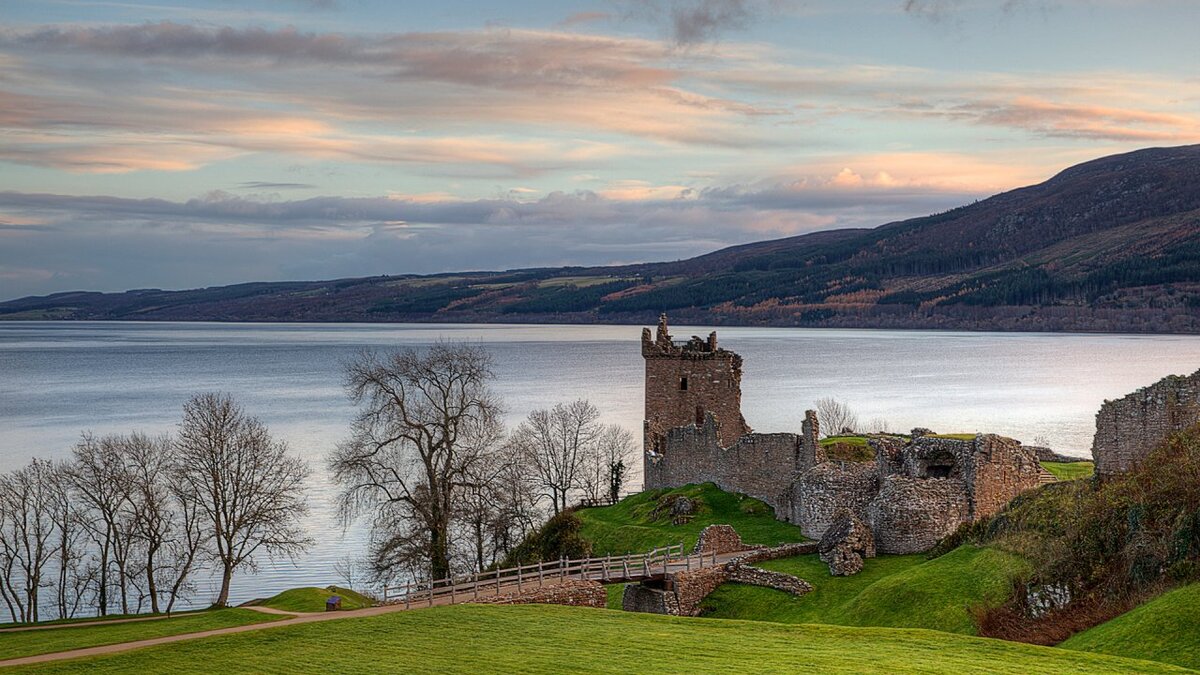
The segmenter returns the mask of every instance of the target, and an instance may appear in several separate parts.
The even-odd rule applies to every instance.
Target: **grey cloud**
[[[79,289],[116,290],[138,287],[180,288],[259,280],[301,279],[542,266],[614,264],[686,258],[730,245],[836,227],[867,226],[944,209],[978,196],[919,190],[852,191],[829,189],[800,189],[784,184],[734,186],[696,191],[689,198],[625,201],[608,199],[593,192],[554,193],[535,201],[492,199],[425,203],[387,198],[320,197],[286,201],[264,201],[218,192],[186,201],[0,192],[0,211],[39,224],[0,230],[0,273],[6,297]]]
[[[666,31],[671,42],[680,48],[718,41],[727,32],[743,30],[766,15],[778,10],[785,4],[784,0],[628,0],[618,3],[625,18],[645,20],[662,25]]]

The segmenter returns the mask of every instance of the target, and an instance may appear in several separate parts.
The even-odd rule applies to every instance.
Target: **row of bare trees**
[[[486,569],[515,547],[551,511],[557,514],[579,498],[615,498],[620,492],[634,447],[632,436],[620,427],[601,423],[599,411],[587,401],[577,401],[531,412],[510,436],[504,432],[502,405],[491,388],[493,365],[491,354],[478,344],[440,343],[424,350],[407,349],[388,355],[367,353],[347,366],[347,392],[358,409],[349,434],[328,460],[330,471],[341,488],[339,505],[345,521],[366,517],[373,527],[369,566],[378,580],[400,577],[442,579],[456,572]]]
[[[309,542],[298,525],[306,510],[302,486],[309,470],[255,418],[249,416],[228,396],[206,393],[187,401],[177,435],[155,437],[136,432],[128,435],[83,436],[67,460],[54,462],[39,459],[0,477],[0,594],[14,620],[27,622],[43,620],[48,610],[60,619],[87,613],[170,612],[194,591],[199,570],[215,571],[222,580],[215,605],[227,605],[233,573],[254,566],[258,554],[286,555],[298,552]]]

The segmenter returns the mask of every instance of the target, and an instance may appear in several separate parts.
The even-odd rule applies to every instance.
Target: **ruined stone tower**
[[[718,348],[716,333],[711,333],[705,341],[696,336],[683,343],[674,343],[668,331],[667,318],[664,313],[660,318],[656,335],[652,336],[650,328],[644,328],[642,335],[642,352],[646,365],[645,388],[645,451],[659,453],[668,430],[692,424],[702,425],[705,413],[710,413],[717,419],[719,443],[724,446],[731,445],[750,430],[741,413],[741,357],[733,352]]]

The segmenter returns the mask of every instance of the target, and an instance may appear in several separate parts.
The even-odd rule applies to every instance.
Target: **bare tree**
[[[82,506],[82,523],[92,542],[97,560],[97,612],[102,616],[107,615],[110,603],[111,573],[115,561],[119,561],[118,569],[124,569],[130,544],[126,537],[130,533],[129,520],[129,481],[122,452],[124,443],[123,437],[113,435],[97,438],[86,432],[73,449],[73,459],[66,467],[73,491]],[[123,572],[118,572],[122,613],[128,613],[128,604]]]
[[[496,451],[488,454],[468,471],[465,489],[456,509],[456,520],[464,531],[463,538],[469,541],[468,559],[472,568],[481,571],[492,565],[514,548],[544,515],[538,507],[538,493],[525,458],[513,444],[505,444]]]
[[[834,436],[847,433],[854,433],[858,425],[858,418],[856,413],[846,404],[831,397],[827,397],[818,400],[815,405],[820,428],[826,436]]]
[[[586,449],[584,470],[581,476],[581,487],[585,495],[594,500],[616,502],[619,498],[628,475],[628,465],[635,453],[635,444],[632,433],[618,425],[602,425],[592,444]]]
[[[481,347],[467,344],[439,343],[425,350],[408,349],[383,357],[368,352],[347,366],[346,390],[359,409],[352,423],[350,438],[340,444],[329,460],[329,467],[342,488],[339,505],[346,521],[368,511],[373,513],[373,566],[378,574],[413,561],[415,555],[425,559],[430,579],[446,578],[451,574],[451,530],[457,500],[471,480],[469,473],[502,438],[501,406],[489,386],[493,376],[491,355]]]
[[[867,422],[864,430],[869,433],[884,434],[890,434],[892,431],[890,424],[885,418],[876,417]]]
[[[133,535],[139,543],[142,582],[153,613],[160,613],[160,599],[165,599],[168,613],[185,587],[201,548],[207,539],[202,532],[195,503],[187,498],[176,479],[180,471],[176,446],[169,437],[151,438],[135,432],[126,439],[123,448],[130,484],[130,502],[133,513]]]
[[[592,446],[601,433],[601,426],[598,422],[600,412],[587,400],[578,400],[567,404],[557,404],[551,409],[533,410],[514,432],[511,441],[525,453],[539,481],[539,486],[550,499],[555,515],[567,508],[570,493],[580,487]]]
[[[628,432],[615,425],[606,425],[599,422],[600,414],[597,408],[587,400],[577,400],[570,403],[561,403],[548,410],[533,410],[515,431],[509,441],[526,457],[544,495],[550,499],[555,514],[567,509],[572,495],[579,494],[598,500],[611,496],[615,477],[618,494],[625,476],[625,461],[633,454],[633,438]]]
[[[95,568],[90,565],[85,546],[86,532],[83,523],[84,516],[73,495],[68,463],[60,462],[55,467],[52,497],[53,503],[51,517],[55,526],[54,549],[57,578],[55,585],[58,618],[72,618],[80,609],[89,590],[95,580]]]
[[[212,539],[214,558],[221,571],[221,587],[214,605],[227,606],[233,573],[241,569],[255,569],[256,554],[294,556],[311,543],[299,523],[307,509],[304,494],[304,482],[309,474],[306,464],[289,454],[286,444],[272,438],[266,427],[257,419],[249,416],[227,395],[210,393],[196,396],[186,403],[177,441],[178,465],[176,475],[186,499],[198,511]]]
[[[13,618],[22,622],[37,622],[40,617],[40,589],[46,585],[43,576],[47,565],[54,555],[54,514],[56,501],[54,493],[58,484],[54,465],[49,461],[34,459],[27,465],[0,478],[0,513],[4,514],[0,532],[0,545],[3,549],[5,598],[13,612]]]

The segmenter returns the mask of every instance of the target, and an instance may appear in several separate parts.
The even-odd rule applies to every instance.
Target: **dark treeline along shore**
[[[389,276],[309,282],[251,283],[182,291],[134,290],[121,293],[72,292],[0,302],[0,319],[34,319],[391,322],[646,323],[668,310],[677,321],[724,325],[1181,333],[1200,331],[1200,145],[1150,149],[1103,158],[1070,168],[1043,183],[1003,193],[947,212],[866,229],[833,230],[733,247],[688,260],[620,266]]]

